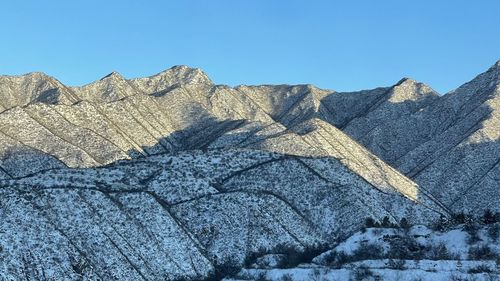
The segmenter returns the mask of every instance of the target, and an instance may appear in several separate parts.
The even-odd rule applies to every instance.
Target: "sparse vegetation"
[[[491,260],[500,259],[500,258],[489,246],[485,245],[481,246],[474,246],[469,248],[469,252],[468,253],[469,259],[478,260]]]
[[[384,257],[384,250],[381,246],[374,244],[368,244],[361,246],[357,249],[350,255],[343,252],[339,252],[333,251],[328,254],[325,258],[325,262],[334,267],[339,267],[347,263],[364,260],[373,259],[379,259]]]
[[[269,279],[268,280],[267,276],[265,272],[261,272],[259,273],[258,273],[255,279],[255,281],[268,281]]]
[[[367,280],[375,275],[374,274],[368,267],[367,267],[362,265],[354,269],[354,270],[352,274],[352,280],[360,281]]]
[[[404,270],[405,268],[405,260],[391,259],[390,259],[388,263],[388,267],[392,269],[400,270]]]
[[[497,242],[499,238],[500,234],[500,223],[496,223],[491,225],[488,227],[488,236],[495,242]]]
[[[479,266],[472,268],[468,270],[468,273],[474,274],[477,273],[488,273],[492,272],[491,268],[485,265],[479,265]]]

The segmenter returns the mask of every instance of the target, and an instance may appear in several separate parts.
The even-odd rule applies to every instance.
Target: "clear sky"
[[[181,64],[202,68],[215,83],[232,85],[247,84],[308,83],[338,91],[357,90],[394,84],[401,78],[407,76],[426,83],[441,93],[449,91],[484,71],[500,59],[500,0],[400,1],[313,1],[273,0],[251,1],[236,0],[172,1],[49,0],[45,1],[3,1],[0,7],[0,74],[20,74],[33,71],[42,71],[57,78],[68,85],[81,85],[97,79],[112,71],[117,71],[128,78],[152,75],[172,66]]]

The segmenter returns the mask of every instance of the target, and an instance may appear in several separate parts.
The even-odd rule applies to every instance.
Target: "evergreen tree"
[[[406,218],[402,218],[400,221],[400,227],[404,229],[406,229],[410,228],[410,225],[407,219]]]

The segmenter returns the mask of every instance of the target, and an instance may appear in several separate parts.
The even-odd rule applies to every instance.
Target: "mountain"
[[[77,100],[71,88],[65,86],[55,79],[43,73],[38,72],[34,72],[21,76],[0,76],[0,110],[3,111],[18,106],[24,106],[31,103],[36,103],[38,102],[52,104],[58,103],[63,104],[70,104]]]
[[[9,261],[0,265],[0,277],[6,279],[100,279],[193,280],[221,278],[245,266],[256,258],[269,254],[285,254],[291,259],[307,260],[354,234],[367,221],[430,225],[455,219],[456,213],[490,209],[498,212],[499,134],[497,119],[500,62],[456,91],[440,96],[425,84],[406,78],[392,86],[357,92],[342,93],[306,85],[227,86],[214,84],[202,70],[178,65],[151,77],[127,79],[115,72],[82,87],[67,87],[52,77],[39,73],[0,77],[0,188],[0,260]]]
[[[500,148],[499,144],[500,134],[498,117],[500,113],[500,61],[472,80],[447,94],[437,98],[420,110],[406,116],[387,120],[360,139],[354,137],[374,153],[414,180],[423,188],[427,190],[454,212],[466,211],[470,212],[479,209],[490,208],[498,210],[497,202],[500,198],[498,187],[500,183]]]

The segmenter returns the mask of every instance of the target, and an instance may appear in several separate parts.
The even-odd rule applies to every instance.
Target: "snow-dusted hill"
[[[160,155],[129,161],[123,161],[106,167],[87,169],[54,169],[18,179],[1,181],[2,222],[0,226],[0,256],[5,263],[0,267],[0,276],[7,278],[22,276],[27,271],[34,275],[58,279],[95,276],[105,279],[170,279],[187,278],[202,279],[225,273],[219,271],[241,267],[251,255],[278,252],[285,247],[293,252],[318,251],[361,228],[366,217],[381,221],[385,216],[395,223],[404,218],[413,223],[425,223],[439,217],[439,206],[421,204],[406,198],[396,191],[382,192],[334,158],[306,158],[289,155],[249,150],[204,151],[194,151]]]
[[[495,223],[473,223],[456,225],[443,230],[433,230],[421,225],[403,228],[397,227],[377,227],[365,228],[338,244],[332,249],[327,251],[312,259],[311,263],[303,264],[293,267],[288,266],[286,259],[282,254],[267,255],[257,259],[247,267],[226,280],[295,280],[299,281],[314,280],[377,280],[406,281],[421,280],[425,281],[442,280],[500,280],[500,221]]]

